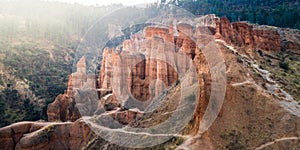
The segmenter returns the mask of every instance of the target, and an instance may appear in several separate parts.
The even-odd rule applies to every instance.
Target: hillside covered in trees
[[[216,14],[218,16],[225,16],[230,19],[231,22],[238,21],[248,21],[252,23],[256,23],[262,25],[268,25],[287,28],[293,28],[300,29],[300,19],[299,21],[300,13],[300,5],[299,0],[169,0],[171,1],[165,0],[161,0],[161,4],[174,4],[191,12],[196,15],[212,14]]]
[[[46,110],[49,103],[53,102],[56,96],[63,93],[67,88],[68,76],[72,73],[78,59],[83,55],[88,55],[87,62],[92,61],[91,56],[100,59],[101,51],[109,39],[105,39],[108,33],[108,23],[114,22],[115,16],[108,16],[112,13],[127,16],[121,19],[129,19],[133,17],[137,20],[143,20],[144,16],[157,14],[159,12],[153,11],[149,7],[147,14],[139,14],[140,18],[136,15],[140,12],[134,7],[125,8],[122,4],[114,4],[106,6],[87,6],[79,4],[74,4],[36,0],[14,0],[12,1],[0,1],[0,113],[3,114],[0,118],[1,120],[0,127],[19,121],[25,121],[47,120]],[[129,28],[125,31],[129,34],[131,30],[135,30],[135,25],[133,29]],[[123,25],[129,27],[129,23]]]
[[[12,1],[0,1],[0,106],[1,120],[0,127],[16,122],[24,120],[32,120],[47,119],[46,113],[47,105],[52,102],[57,95],[63,93],[67,86],[68,76],[72,71],[72,66],[80,40],[92,25],[101,17],[108,13],[121,7],[121,5],[101,6],[93,7],[85,6],[78,4],[71,4],[55,2],[48,2],[37,0],[16,0]]]

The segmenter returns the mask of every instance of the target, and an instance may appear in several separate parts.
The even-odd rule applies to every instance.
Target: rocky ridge
[[[101,117],[111,116],[123,125],[142,126],[147,126],[147,122],[137,121],[140,116],[146,115],[155,116],[155,113],[143,114],[145,112],[133,110],[132,108],[143,110],[159,96],[161,92],[174,86],[175,89],[166,91],[175,91],[177,83],[180,78],[180,73],[187,71],[191,65],[196,66],[198,76],[196,77],[200,86],[199,102],[196,108],[187,140],[177,149],[196,149],[203,146],[208,149],[223,148],[230,148],[263,147],[265,143],[275,141],[283,136],[298,137],[299,118],[284,110],[272,100],[277,98],[265,93],[256,82],[237,84],[254,77],[255,73],[248,70],[238,63],[235,56],[227,45],[240,48],[233,53],[243,53],[253,58],[257,49],[265,51],[280,51],[282,47],[279,33],[275,30],[263,29],[257,29],[245,22],[230,23],[227,18],[216,18],[212,26],[207,27],[199,26],[195,29],[189,24],[180,23],[175,26],[171,25],[167,27],[146,27],[143,35],[135,35],[130,39],[123,42],[122,50],[115,50],[107,47],[103,52],[103,59],[100,74],[97,81],[95,76],[86,75],[86,67],[84,57],[77,63],[77,72],[70,75],[67,92],[59,95],[53,103],[49,105],[47,113],[50,121],[63,121],[63,123],[32,123],[25,122],[16,124],[0,129],[0,143],[7,143],[0,149],[24,149],[37,148],[52,149],[51,145],[60,148],[78,149],[83,146],[90,145],[89,141],[93,141],[95,137],[89,127],[79,117],[97,115]],[[226,45],[219,44],[226,61],[228,83],[224,105],[214,125],[205,133],[199,133],[199,125],[209,102],[211,82],[209,66],[201,49],[195,43],[206,45],[215,38],[225,40]],[[132,98],[142,102],[151,99],[149,103],[136,105],[131,102]],[[265,130],[266,137],[259,138],[258,134]],[[163,110],[159,109],[161,114],[169,112],[170,107]],[[276,115],[271,115],[275,108],[280,111]],[[275,125],[280,131],[269,123],[279,121]],[[284,143],[283,147],[289,147],[288,143]],[[235,138],[241,142],[233,143]],[[296,140],[293,145],[300,145]],[[298,46],[288,46],[293,49]],[[256,125],[262,129],[255,129]],[[236,121],[232,124],[234,117]],[[173,101],[169,100],[168,105]],[[285,120],[289,120],[289,124]]]

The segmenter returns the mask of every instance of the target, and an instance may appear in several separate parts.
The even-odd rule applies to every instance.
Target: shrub
[[[264,57],[264,54],[262,50],[257,50],[257,51],[261,57]]]
[[[283,70],[287,71],[291,68],[289,68],[289,64],[286,62],[281,62],[283,61],[279,62],[279,64],[280,68],[285,69]]]
[[[237,62],[239,63],[243,63],[243,61],[241,57],[242,56],[237,56]]]

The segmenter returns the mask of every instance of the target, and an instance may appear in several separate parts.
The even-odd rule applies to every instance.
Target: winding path
[[[293,140],[300,140],[300,137],[283,137],[285,138],[280,138],[270,142],[264,144],[254,149],[256,150],[260,150],[274,144],[278,142],[286,141]]]

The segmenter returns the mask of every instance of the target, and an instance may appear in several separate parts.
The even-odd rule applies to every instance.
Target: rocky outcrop
[[[210,67],[206,57],[214,59],[219,66],[219,62],[211,50],[217,48],[217,43],[211,44],[215,37],[223,40],[242,49],[249,49],[249,54],[257,49],[276,51],[280,51],[280,36],[276,31],[257,28],[245,22],[230,23],[226,18],[216,19],[215,25],[212,21],[212,16],[208,18],[202,18],[203,22],[198,24],[195,29],[191,24],[181,23],[164,27],[152,26],[144,29],[144,36],[140,34],[132,35],[130,40],[125,40],[120,49],[105,48],[103,52],[103,59],[99,77],[86,75],[85,57],[81,58],[77,64],[77,71],[69,76],[68,88],[67,92],[58,96],[53,103],[48,106],[47,112],[49,121],[66,122],[64,123],[38,123],[28,122],[16,124],[0,129],[0,143],[5,143],[0,149],[79,149],[92,140],[91,130],[80,117],[89,118],[100,126],[116,128],[121,128],[127,126],[147,127],[161,123],[167,119],[177,111],[178,102],[183,90],[190,84],[178,86],[182,76],[189,72],[194,65],[198,76],[192,76],[186,80],[192,82],[197,80],[200,86],[199,99],[195,110],[191,121],[186,127],[186,131],[191,135],[193,141],[186,145],[187,149],[197,149],[202,146],[209,149],[220,143],[230,149],[232,145],[231,141],[241,140],[243,143],[233,143],[235,149],[241,149],[245,146],[258,146],[269,138],[275,139],[285,135],[292,135],[293,131],[298,131],[299,120],[285,111],[272,101],[273,97],[269,96],[255,83],[251,85],[244,85],[245,81],[251,76],[248,70],[236,62],[236,56],[223,46],[222,53],[227,60],[226,64],[229,68],[226,73],[229,82],[240,82],[234,86],[227,84],[227,89],[225,100],[225,104],[214,125],[202,136],[199,129],[206,110],[210,102],[212,82]],[[285,118],[294,118],[295,124],[285,127]],[[273,126],[272,120],[280,123],[277,127],[285,130],[279,131]],[[271,115],[275,107],[281,116]],[[165,99],[162,103],[156,101],[162,94]],[[263,128],[267,130],[265,137],[260,138],[260,133],[264,132]],[[216,96],[212,95],[212,100],[216,100]],[[235,127],[239,127],[240,131],[236,131]],[[203,51],[210,52],[204,55]],[[214,76],[215,80],[221,79]],[[189,104],[184,106],[189,109]],[[142,110],[154,110],[147,112]],[[162,105],[155,109],[158,104]],[[153,109],[147,106],[151,105]]]
[[[300,31],[296,29],[283,28],[279,28],[278,31],[280,33],[281,39],[282,50],[293,50],[297,53],[299,53],[300,47]]]
[[[68,87],[67,91],[63,94],[58,95],[55,99],[53,103],[49,104],[47,109],[48,121],[75,121],[81,117],[81,115],[89,115],[93,114],[96,108],[98,101],[98,96],[96,90],[96,80],[97,80],[95,75],[86,75],[86,65],[85,58],[83,57],[77,62],[77,71],[69,76]]]
[[[259,49],[265,50],[268,51],[280,51],[281,49],[280,40],[280,36],[278,32],[273,30],[267,30],[256,28],[255,28],[250,24],[246,22],[236,22],[231,24],[229,20],[227,18],[223,17],[221,18],[217,18],[215,19],[216,25],[216,32],[215,36],[216,38],[220,38],[227,42],[227,43],[231,43],[237,46],[241,47],[245,47],[250,49],[253,51]]]
[[[174,27],[171,24],[168,28],[158,27],[148,27],[144,29],[145,39],[141,39],[138,35],[133,37],[129,40],[124,41],[123,46],[123,50],[121,51],[108,48],[104,49],[102,66],[100,71],[99,86],[100,95],[104,95],[103,92],[111,91],[119,102],[126,107],[143,109],[147,105],[165,89],[175,83],[180,73],[186,72],[191,66],[190,61],[195,58],[196,45],[192,38],[195,34],[191,25],[181,23]],[[139,101],[144,103],[139,106]],[[174,33],[174,29],[176,29],[176,34]]]
[[[75,102],[74,98],[70,97],[66,94],[61,94],[57,96],[53,103],[49,104],[47,109],[48,121],[75,121],[79,118],[81,117],[79,111],[76,106],[76,102]]]
[[[72,91],[75,89],[90,89],[88,88],[95,89],[96,87],[96,76],[94,75],[87,75],[86,72],[86,61],[84,55],[78,62],[76,66],[77,70],[76,72],[71,74],[69,77],[67,93],[68,96],[72,97]]]
[[[90,141],[92,133],[89,127],[88,127],[83,120],[79,120],[73,123],[68,122],[62,123],[38,122],[22,122],[11,125],[0,129],[0,142],[3,144],[0,144],[0,149],[10,150],[17,149],[23,150],[34,149],[80,149]]]
[[[203,67],[203,62],[200,60],[205,58],[202,53],[200,48],[196,47],[196,42],[204,45],[211,41],[211,35],[215,35],[215,37],[224,39],[227,42],[250,50],[250,54],[256,49],[273,50],[277,51],[280,47],[279,34],[274,31],[256,29],[250,24],[243,22],[238,22],[231,24],[227,18],[216,18],[213,14],[208,17],[201,18],[195,29],[190,24],[182,23],[175,25],[169,25],[168,27],[154,26],[144,28],[144,37],[140,34],[132,35],[129,40],[124,40],[122,49],[105,48],[103,52],[103,59],[98,81],[95,76],[87,76],[86,71],[85,57],[82,57],[77,64],[77,72],[73,73],[69,78],[68,89],[65,98],[67,102],[54,102],[55,107],[49,107],[50,120],[73,120],[62,115],[54,117],[50,114],[57,114],[59,109],[53,108],[61,108],[56,105],[60,105],[64,109],[62,112],[66,111],[69,106],[76,107],[71,104],[71,100],[67,100],[74,98],[74,91],[84,89],[97,89],[100,98],[112,93],[113,101],[103,103],[94,96],[87,105],[84,100],[80,99],[80,107],[90,106],[84,110],[85,115],[102,112],[105,109],[111,109],[120,105],[130,108],[136,108],[143,109],[150,104],[152,99],[156,98],[165,89],[175,83],[178,78],[178,73],[186,71],[189,67],[188,60],[193,60],[194,65],[202,67],[197,67],[198,73],[203,72],[206,77],[209,73],[208,66]],[[106,108],[103,106],[108,106],[113,108]],[[91,106],[92,104],[99,107]],[[98,82],[96,88],[96,81]]]
[[[18,143],[23,136],[23,135],[28,133],[33,132],[45,126],[45,123],[38,123],[28,122],[25,122],[21,123],[17,123],[0,129],[0,141],[2,144],[0,145],[0,149],[6,150],[13,149],[15,148],[17,141]]]

